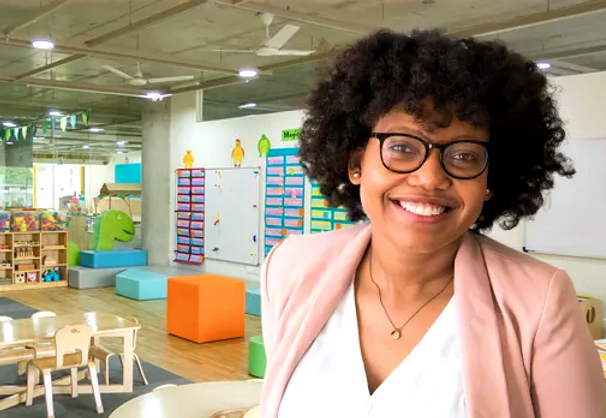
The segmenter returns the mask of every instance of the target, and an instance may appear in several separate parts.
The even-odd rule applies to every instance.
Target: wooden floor
[[[114,288],[84,289],[59,288],[61,289],[50,289],[7,292],[1,296],[15,300],[39,310],[49,310],[59,314],[95,311],[109,312],[123,317],[134,316],[140,321],[143,328],[139,331],[136,351],[142,360],[147,361],[192,381],[242,380],[250,378],[247,372],[247,342],[249,337],[261,333],[261,323],[259,318],[246,315],[246,338],[206,344],[198,344],[166,334],[166,300],[159,300],[139,302],[115,295]],[[109,348],[119,347],[119,340],[103,339],[102,343]]]

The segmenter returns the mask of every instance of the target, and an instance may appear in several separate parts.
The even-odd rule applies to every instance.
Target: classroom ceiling
[[[67,113],[90,109],[90,126],[104,126],[105,132],[94,133],[84,128],[52,134],[38,134],[34,144],[36,152],[61,155],[86,153],[99,156],[139,150],[141,141],[141,108],[147,99],[141,97],[151,90],[171,94],[204,89],[204,116],[206,120],[299,108],[306,93],[313,84],[318,69],[336,50],[381,27],[404,31],[417,27],[438,27],[456,36],[473,36],[485,39],[499,39],[537,61],[550,63],[549,74],[556,76],[606,70],[606,1],[552,0],[499,1],[495,0],[307,1],[175,0],[1,0],[0,6],[0,68],[0,121],[11,120],[19,124],[36,123],[52,109]],[[299,28],[281,49],[315,51],[307,56],[261,56],[256,52],[267,40],[266,27],[271,38],[286,25],[293,25]],[[132,76],[139,70],[145,80],[188,75],[189,80],[157,83],[138,86],[109,70],[108,66]],[[52,39],[56,48],[47,51],[35,49],[30,45],[33,39]],[[246,81],[237,75],[241,68],[257,68],[261,73],[257,79]],[[241,109],[239,105],[255,102],[257,107]]]

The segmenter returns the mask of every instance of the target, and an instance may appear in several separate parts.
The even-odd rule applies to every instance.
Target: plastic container
[[[11,215],[11,232],[29,232],[38,231],[40,226],[39,221],[40,221],[38,212],[29,211],[25,212],[13,212]]]
[[[51,212],[49,211],[40,213],[39,217],[40,221],[40,231],[63,231],[67,229],[66,216],[58,212]]]
[[[11,213],[9,212],[4,211],[0,211],[0,233],[8,232],[10,231],[11,217]]]

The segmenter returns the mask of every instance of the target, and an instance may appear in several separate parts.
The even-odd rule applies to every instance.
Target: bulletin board
[[[277,243],[288,235],[301,235],[304,231],[304,211],[305,177],[297,154],[298,148],[283,148],[281,149],[271,149],[267,156],[265,215],[265,239],[264,246],[266,256]]]
[[[176,181],[177,199],[176,212],[177,234],[175,254],[174,262],[198,265],[202,264],[204,257],[204,231],[205,209],[205,171],[201,168],[193,168],[191,169],[180,169],[176,171]]]
[[[205,258],[231,262],[254,266],[259,265],[260,203],[260,189],[261,169],[257,167],[247,168],[243,167],[231,168],[206,168],[206,221],[204,230],[206,245]]]
[[[311,199],[311,234],[343,228],[348,225],[353,225],[354,223],[347,220],[348,211],[342,208],[334,208],[330,207],[322,194],[321,194],[319,186],[314,180],[311,183],[312,194]]]

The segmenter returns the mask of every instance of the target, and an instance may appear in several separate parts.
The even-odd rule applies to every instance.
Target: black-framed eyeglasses
[[[473,140],[462,140],[443,145],[434,144],[416,136],[402,133],[380,133],[376,132],[371,135],[380,141],[380,156],[383,164],[388,170],[398,173],[410,173],[416,171],[424,164],[428,157],[431,149],[438,149],[441,167],[448,175],[457,179],[472,179],[481,175],[488,167],[490,143]]]

